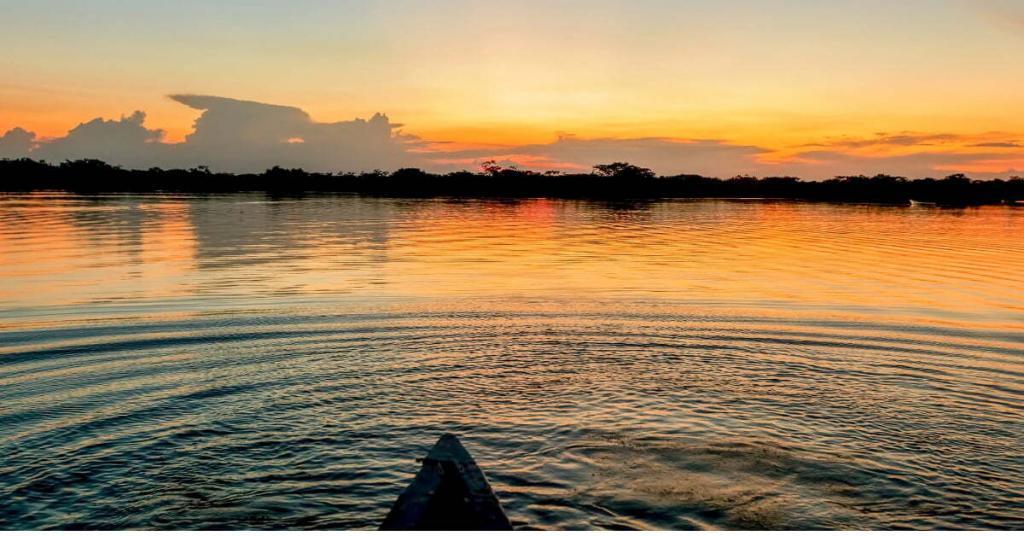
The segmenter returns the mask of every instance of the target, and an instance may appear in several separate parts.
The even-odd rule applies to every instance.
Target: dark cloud
[[[1012,133],[990,133],[974,136],[910,132],[878,133],[874,137],[831,139],[803,146],[802,152],[784,154],[770,149],[718,140],[690,140],[654,137],[586,139],[564,134],[550,143],[480,147],[460,150],[442,142],[427,143],[401,133],[386,115],[376,114],[367,120],[317,122],[299,108],[204,95],[171,95],[174,101],[201,111],[192,131],[182,143],[165,143],[162,130],[147,128],[142,111],[116,120],[93,119],[72,129],[65,137],[40,141],[33,133],[16,128],[0,137],[0,159],[26,156],[56,162],[68,159],[95,158],[130,168],[208,166],[215,170],[239,172],[260,171],[274,166],[299,167],[312,171],[359,171],[419,167],[434,171],[475,169],[486,159],[538,170],[588,171],[594,164],[625,161],[648,167],[661,174],[695,173],[723,177],[739,174],[768,175],[796,175],[808,178],[824,178],[836,175],[889,173],[911,177],[938,176],[959,171],[976,171],[975,176],[997,176],[1022,167],[1024,156]],[[899,147],[899,155],[874,155],[887,147]]]
[[[1024,155],[1000,153],[924,152],[896,155],[871,156],[833,151],[816,150],[799,153],[791,158],[773,165],[775,173],[813,178],[825,178],[838,175],[865,175],[886,174],[903,176],[911,178],[939,177],[958,172],[967,172],[978,178],[1000,176],[1014,171],[1014,166],[1024,162]],[[978,171],[983,168],[989,169],[1002,165],[1000,171]]]
[[[408,150],[412,140],[395,132],[401,125],[391,123],[387,116],[377,113],[368,120],[358,119],[350,121],[323,123],[313,121],[307,113],[297,108],[211,96],[175,95],[170,98],[204,112],[195,123],[195,131],[186,138],[184,152],[191,161],[202,161],[214,168],[236,171],[263,169],[276,165],[325,171],[387,169],[413,164],[416,158]]]
[[[98,118],[81,124],[69,131],[67,135],[41,144],[32,152],[32,157],[54,161],[73,159],[93,158],[130,167],[144,167],[155,164],[165,157],[168,146],[160,143],[165,133],[159,129],[147,129],[144,125],[145,113],[137,111],[132,114],[119,120],[105,120]]]
[[[36,144],[36,134],[18,127],[8,130],[3,136],[0,136],[0,158],[18,158],[27,157]]]
[[[974,152],[931,149],[896,155],[865,154],[848,150],[880,145],[911,147],[939,140],[961,140],[965,138],[949,134],[881,134],[870,143],[830,142],[813,145],[819,148],[781,156],[766,148],[711,140],[682,140],[659,138],[624,139],[581,139],[566,137],[551,143],[435,153],[427,155],[435,165],[447,169],[476,167],[480,162],[493,159],[504,165],[518,164],[522,167],[540,169],[588,170],[594,163],[626,161],[652,168],[660,174],[694,173],[722,177],[744,174],[763,176],[790,175],[814,179],[830,178],[837,175],[892,174],[910,177],[939,177],[958,172],[967,172],[979,178],[1001,176],[1021,166],[1024,156],[1021,152]]]
[[[983,147],[994,148],[1019,148],[1024,147],[1020,144],[1015,142],[985,142],[968,145],[971,147],[978,147],[985,148]]]
[[[199,95],[170,95],[170,99],[203,112],[194,124],[194,132],[185,137],[188,143],[209,147],[243,145],[267,146],[285,143],[291,138],[304,134],[314,123],[307,113],[297,108],[220,97]]]
[[[153,166],[183,168],[206,165],[215,170],[237,172],[260,171],[273,166],[300,167],[313,171],[360,171],[378,168],[389,169],[418,163],[418,156],[408,150],[417,140],[395,132],[402,125],[392,124],[385,115],[377,114],[368,120],[359,119],[329,123],[316,122],[305,112],[297,108],[213,96],[191,95],[171,95],[172,100],[202,111],[191,132],[183,143],[163,143],[163,130],[145,128],[145,113],[138,112],[118,120],[95,119],[77,126],[63,137],[39,143],[34,149],[15,154],[53,161],[87,158],[94,158],[131,168],[145,168]],[[23,133],[12,131],[0,143],[0,151],[14,152],[15,147],[24,150]]]
[[[181,156],[192,162],[203,162],[212,168],[233,171],[262,170],[273,166],[296,167],[319,171],[390,169],[414,164],[415,156],[408,151],[411,140],[395,133],[401,125],[391,123],[387,116],[377,113],[369,119],[326,123],[316,122],[305,112],[297,108],[213,96],[173,95],[171,99],[204,112],[195,122],[194,130],[181,145]]]
[[[833,139],[823,143],[810,144],[807,146],[826,146],[856,149],[880,146],[898,146],[902,147],[917,146],[927,146],[960,141],[962,137],[952,134],[940,134],[902,132],[897,134],[879,133],[874,138],[849,138]]]
[[[428,155],[435,164],[452,168],[473,167],[480,162],[493,159],[502,162],[520,164],[524,167],[546,169],[589,170],[592,165],[605,162],[624,161],[637,163],[663,174],[696,173],[710,175],[727,176],[738,173],[753,173],[759,168],[757,157],[769,153],[768,149],[713,140],[682,140],[663,138],[636,138],[630,139],[610,138],[588,139],[565,136],[551,143],[455,151]]]

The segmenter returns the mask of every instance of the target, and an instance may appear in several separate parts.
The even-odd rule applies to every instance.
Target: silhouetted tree
[[[425,172],[417,168],[401,168],[391,174],[391,178],[402,181],[410,181],[408,182],[427,180],[430,176]]]
[[[595,166],[593,173],[536,172],[501,166],[493,161],[485,162],[480,173],[462,171],[444,174],[431,173],[415,168],[402,168],[390,174],[380,170],[364,173],[318,173],[275,167],[258,174],[232,174],[215,172],[204,166],[187,169],[165,169],[130,170],[95,160],[66,161],[56,165],[22,158],[0,160],[0,191],[63,190],[84,193],[113,192],[218,192],[261,191],[271,195],[303,195],[308,192],[347,192],[386,196],[431,196],[516,198],[532,197],[584,198],[628,204],[669,197],[755,197],[906,204],[909,199],[930,201],[951,206],[994,204],[1024,199],[1024,178],[1014,176],[1006,180],[977,181],[959,173],[939,180],[929,178],[912,180],[890,175],[836,177],[825,181],[804,181],[794,177],[769,177],[761,179],[743,174],[726,180],[690,174],[657,177],[651,170],[622,162]]]
[[[616,162],[608,164],[599,164],[592,167],[597,175],[605,177],[626,178],[638,178],[647,179],[654,178],[655,174],[651,169],[645,168],[624,162]]]
[[[495,176],[500,174],[504,169],[503,167],[498,164],[496,160],[488,160],[481,163],[480,166],[483,172],[490,175]]]

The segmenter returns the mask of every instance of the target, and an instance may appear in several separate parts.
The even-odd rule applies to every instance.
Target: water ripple
[[[69,529],[375,528],[431,443],[444,431],[459,432],[485,470],[518,528],[555,528],[1024,529],[1024,449],[1024,253],[1021,211],[995,207],[955,212],[765,203],[662,203],[630,208],[537,200],[523,203],[402,201],[317,198],[266,203],[246,196],[81,198],[54,194],[0,198],[0,458],[0,517],[3,528]]]

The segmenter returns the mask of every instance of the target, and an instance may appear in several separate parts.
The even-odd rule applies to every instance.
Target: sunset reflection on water
[[[988,207],[964,210],[723,200],[614,204],[536,199],[520,201],[364,199],[353,197],[268,198],[261,195],[84,197],[49,193],[0,197],[0,424],[9,436],[0,445],[0,504],[7,528],[374,528],[415,467],[415,459],[443,431],[458,431],[493,481],[515,524],[535,528],[1020,528],[1024,404],[1024,208]]]

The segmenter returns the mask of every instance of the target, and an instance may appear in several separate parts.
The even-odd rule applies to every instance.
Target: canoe
[[[927,206],[929,207],[938,205],[936,202],[922,201],[911,199],[909,200],[910,206],[915,206],[920,207]]]
[[[421,468],[410,485],[399,496],[381,526],[379,530],[512,530],[511,524],[483,473],[456,436],[447,433],[442,435],[423,460]]]

